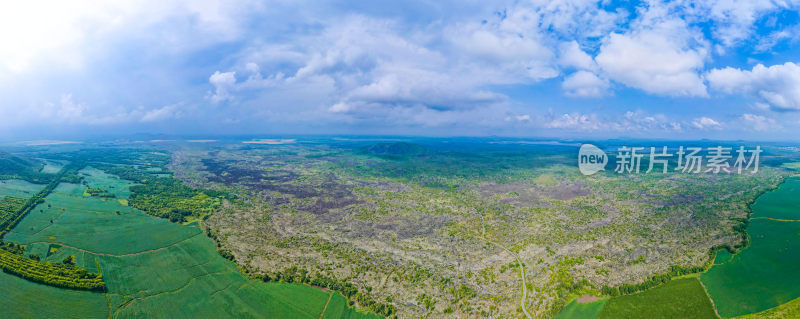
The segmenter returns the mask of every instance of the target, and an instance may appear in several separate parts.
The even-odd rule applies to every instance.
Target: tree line
[[[65,263],[42,262],[34,259],[21,256],[5,250],[0,249],[0,268],[5,272],[32,281],[56,287],[81,290],[100,291],[105,291],[106,287],[101,274],[90,273],[84,268],[77,267],[70,263]]]

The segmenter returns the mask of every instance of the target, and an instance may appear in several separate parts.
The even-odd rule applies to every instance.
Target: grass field
[[[753,206],[753,213],[750,217],[755,219],[762,218],[784,219],[793,220],[800,220],[800,178],[789,178],[785,183],[781,184],[779,188],[771,192],[765,194],[760,197]]]
[[[15,229],[6,236],[7,240],[28,245],[36,243],[55,244],[82,249],[91,253],[121,255],[161,248],[201,233],[198,228],[178,227],[166,221],[152,218],[127,206],[122,206],[117,200],[102,200],[74,194],[77,185],[61,183],[47,199],[45,204],[37,206]]]
[[[761,196],[753,206],[752,220],[748,230],[751,240],[751,245],[724,263],[715,266],[700,276],[722,317],[739,316],[772,308],[800,297],[800,231],[800,222],[790,220],[800,220],[800,195],[800,180],[795,178],[789,180],[774,191]]]
[[[0,304],[5,305],[6,313],[19,318],[53,317],[70,318],[156,318],[317,318],[354,318],[373,317],[353,311],[341,296],[303,285],[250,281],[238,271],[235,264],[219,256],[214,243],[198,227],[183,226],[150,216],[122,204],[127,196],[130,183],[96,170],[86,169],[80,172],[85,175],[90,187],[107,189],[119,199],[104,199],[85,196],[85,185],[61,184],[14,229],[6,236],[6,240],[28,245],[27,253],[35,253],[51,261],[59,261],[68,256],[75,256],[78,265],[102,273],[109,293],[74,292],[40,285],[0,273],[0,283],[5,294],[13,298],[0,298]]]
[[[131,193],[129,187],[137,184],[126,180],[119,179],[118,177],[106,173],[100,170],[89,167],[80,171],[81,175],[83,175],[85,180],[94,188],[98,188],[103,189],[116,196],[116,198],[124,199],[129,197]]]
[[[663,285],[640,293],[611,298],[605,304],[598,318],[607,319],[646,318],[650,319],[665,318],[681,318],[685,319],[696,318],[717,318],[712,305],[699,281],[695,278],[685,278],[673,280]]]
[[[7,196],[19,197],[23,198],[27,198],[32,196],[44,188],[45,184],[35,184],[25,181],[13,179],[11,180],[0,180],[0,198]]]
[[[107,302],[103,294],[85,291],[81,291],[57,288],[31,282],[12,275],[0,272],[0,287],[2,287],[2,297],[0,297],[0,307],[4,310],[3,318],[106,318],[109,314]]]
[[[555,318],[558,319],[593,319],[598,318],[599,315],[607,301],[607,299],[604,299],[589,303],[580,303],[574,300],[567,305]]]
[[[724,249],[718,251],[715,257],[713,265],[717,265],[722,264],[727,262],[731,259],[733,255],[731,253]]]
[[[800,317],[800,298],[798,298],[774,308],[757,313],[753,314],[749,314],[738,318],[745,319],[794,319]]]
[[[40,172],[43,173],[47,173],[52,174],[56,173],[62,169],[65,164],[65,163],[61,161],[49,160],[42,160],[44,164]]]

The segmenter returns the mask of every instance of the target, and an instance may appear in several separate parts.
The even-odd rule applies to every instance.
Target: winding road
[[[522,262],[518,255],[505,247],[499,244],[487,239],[485,236],[485,228],[484,219],[481,215],[482,229],[482,236],[483,240],[504,250],[513,256],[517,260],[520,270],[520,275],[522,279],[522,296],[520,302],[521,309],[528,319],[532,319],[532,316],[528,312],[525,305],[527,295],[526,282],[524,271],[524,267]]]

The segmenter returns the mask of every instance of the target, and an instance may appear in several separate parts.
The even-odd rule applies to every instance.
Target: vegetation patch
[[[699,281],[695,278],[686,278],[673,280],[661,286],[636,294],[611,298],[605,304],[598,318],[606,319],[648,318],[652,319],[665,318],[717,318],[711,303]]]
[[[86,194],[93,197],[106,198],[115,198],[116,196],[112,193],[111,193],[106,190],[98,188],[87,188],[86,190]]]

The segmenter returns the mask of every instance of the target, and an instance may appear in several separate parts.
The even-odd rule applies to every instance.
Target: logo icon
[[[580,148],[578,158],[579,169],[583,175],[591,175],[601,170],[605,170],[605,167],[608,162],[608,157],[604,151],[593,145],[589,144],[583,144]]]

